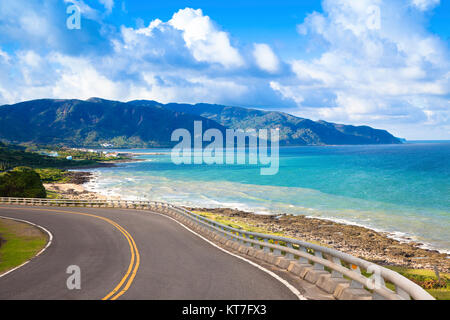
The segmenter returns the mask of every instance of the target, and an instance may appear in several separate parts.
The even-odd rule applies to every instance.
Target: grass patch
[[[450,274],[446,273],[440,273],[440,282],[438,279],[434,271],[426,269],[410,269],[402,267],[392,266],[386,267],[397,272],[419,285],[423,288],[435,298],[439,300],[450,300]]]
[[[1,274],[20,265],[35,256],[38,252],[44,248],[48,240],[48,236],[39,229],[38,228],[25,223],[15,221],[6,219],[0,219],[0,235],[1,239],[0,250],[0,274]]]
[[[65,198],[61,195],[63,194],[57,193],[59,192],[51,191],[47,190],[46,193],[47,191],[47,199],[63,199]]]
[[[281,232],[272,232],[265,228],[255,226],[235,218],[224,216],[219,214],[215,214],[210,212],[198,211],[192,211],[192,212],[202,216],[218,222],[227,226],[244,231],[259,233],[276,236],[292,239],[297,239],[292,237]],[[320,245],[326,247],[330,247],[315,241],[309,241],[309,243]],[[281,242],[275,241],[275,243],[282,246],[286,246],[286,242]],[[308,249],[309,254],[314,254],[313,250]],[[272,245],[274,242],[273,240],[269,240]]]
[[[192,212],[220,223],[234,228],[239,229],[250,232],[261,233],[269,235],[278,236],[293,239],[296,239],[281,232],[272,232],[265,228],[255,226],[239,220],[238,219],[225,216],[208,212],[200,211],[192,211]],[[325,247],[331,247],[321,243],[317,241],[309,241],[310,243],[318,245]],[[279,243],[282,245],[284,243]]]
[[[432,295],[435,299],[440,300],[450,300],[450,291],[447,287],[446,289],[428,289],[427,292]]]
[[[253,226],[247,223],[240,221],[238,221],[232,218],[208,212],[198,211],[192,211],[192,212],[204,217],[233,228],[238,229],[245,231],[258,233],[262,233],[277,236],[284,236],[283,233],[277,233],[271,232],[264,228],[258,227]]]
[[[67,183],[70,181],[70,177],[68,175],[68,171],[60,169],[50,168],[47,168],[43,169],[35,169],[35,170],[39,175],[43,183]]]

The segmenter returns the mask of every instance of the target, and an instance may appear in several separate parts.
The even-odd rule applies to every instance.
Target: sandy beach
[[[91,172],[77,171],[70,171],[70,178],[68,183],[53,183],[43,184],[46,190],[57,194],[59,198],[79,200],[89,200],[96,199],[105,200],[108,198],[100,194],[89,191],[86,189],[85,184],[89,182],[92,179],[93,175]],[[110,199],[120,199],[117,197],[107,197]]]

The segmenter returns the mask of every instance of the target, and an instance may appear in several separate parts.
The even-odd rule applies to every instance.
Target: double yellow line
[[[126,229],[125,229],[117,223],[107,218],[87,213],[59,210],[50,209],[46,209],[26,208],[26,210],[53,212],[63,213],[74,214],[91,217],[103,220],[114,226],[117,229],[124,235],[128,242],[130,248],[131,256],[130,263],[126,273],[122,278],[115,288],[105,296],[102,300],[116,300],[126,292],[130,287],[135,277],[139,267],[140,263],[140,255],[135,242],[133,238]],[[10,208],[1,206],[2,209],[19,210],[23,210],[23,208]]]
[[[102,300],[116,300],[121,296],[128,290],[132,283],[135,277],[140,264],[140,255],[135,242],[131,235],[122,227],[113,221],[106,218],[102,218],[107,220],[108,222],[112,224],[118,229],[119,229],[126,238],[129,244],[131,253],[131,260],[128,269],[126,273],[119,283],[110,293],[105,296]],[[126,282],[125,286],[122,285]],[[134,263],[134,268],[132,267]]]

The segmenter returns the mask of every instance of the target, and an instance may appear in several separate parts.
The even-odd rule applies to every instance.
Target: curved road
[[[92,208],[24,207],[0,206],[0,216],[22,219],[39,225],[50,231],[53,236],[52,244],[40,255],[24,266],[0,278],[0,299],[180,299],[205,300],[228,299],[234,300],[297,299],[296,295],[280,282],[261,270],[220,250],[167,217],[146,211]],[[81,271],[81,290],[68,290],[66,283],[69,276],[65,271],[69,265],[78,265]]]

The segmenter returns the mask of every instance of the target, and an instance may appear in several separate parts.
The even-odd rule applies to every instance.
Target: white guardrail
[[[245,231],[222,224],[182,208],[167,203],[151,201],[103,200],[81,200],[22,198],[10,198],[0,197],[0,204],[46,206],[97,207],[142,209],[155,211],[169,215],[186,224],[213,239],[240,252],[283,268],[314,284],[339,299],[377,299],[400,300],[434,300],[434,298],[418,285],[397,273],[381,266],[333,249],[289,238]]]

